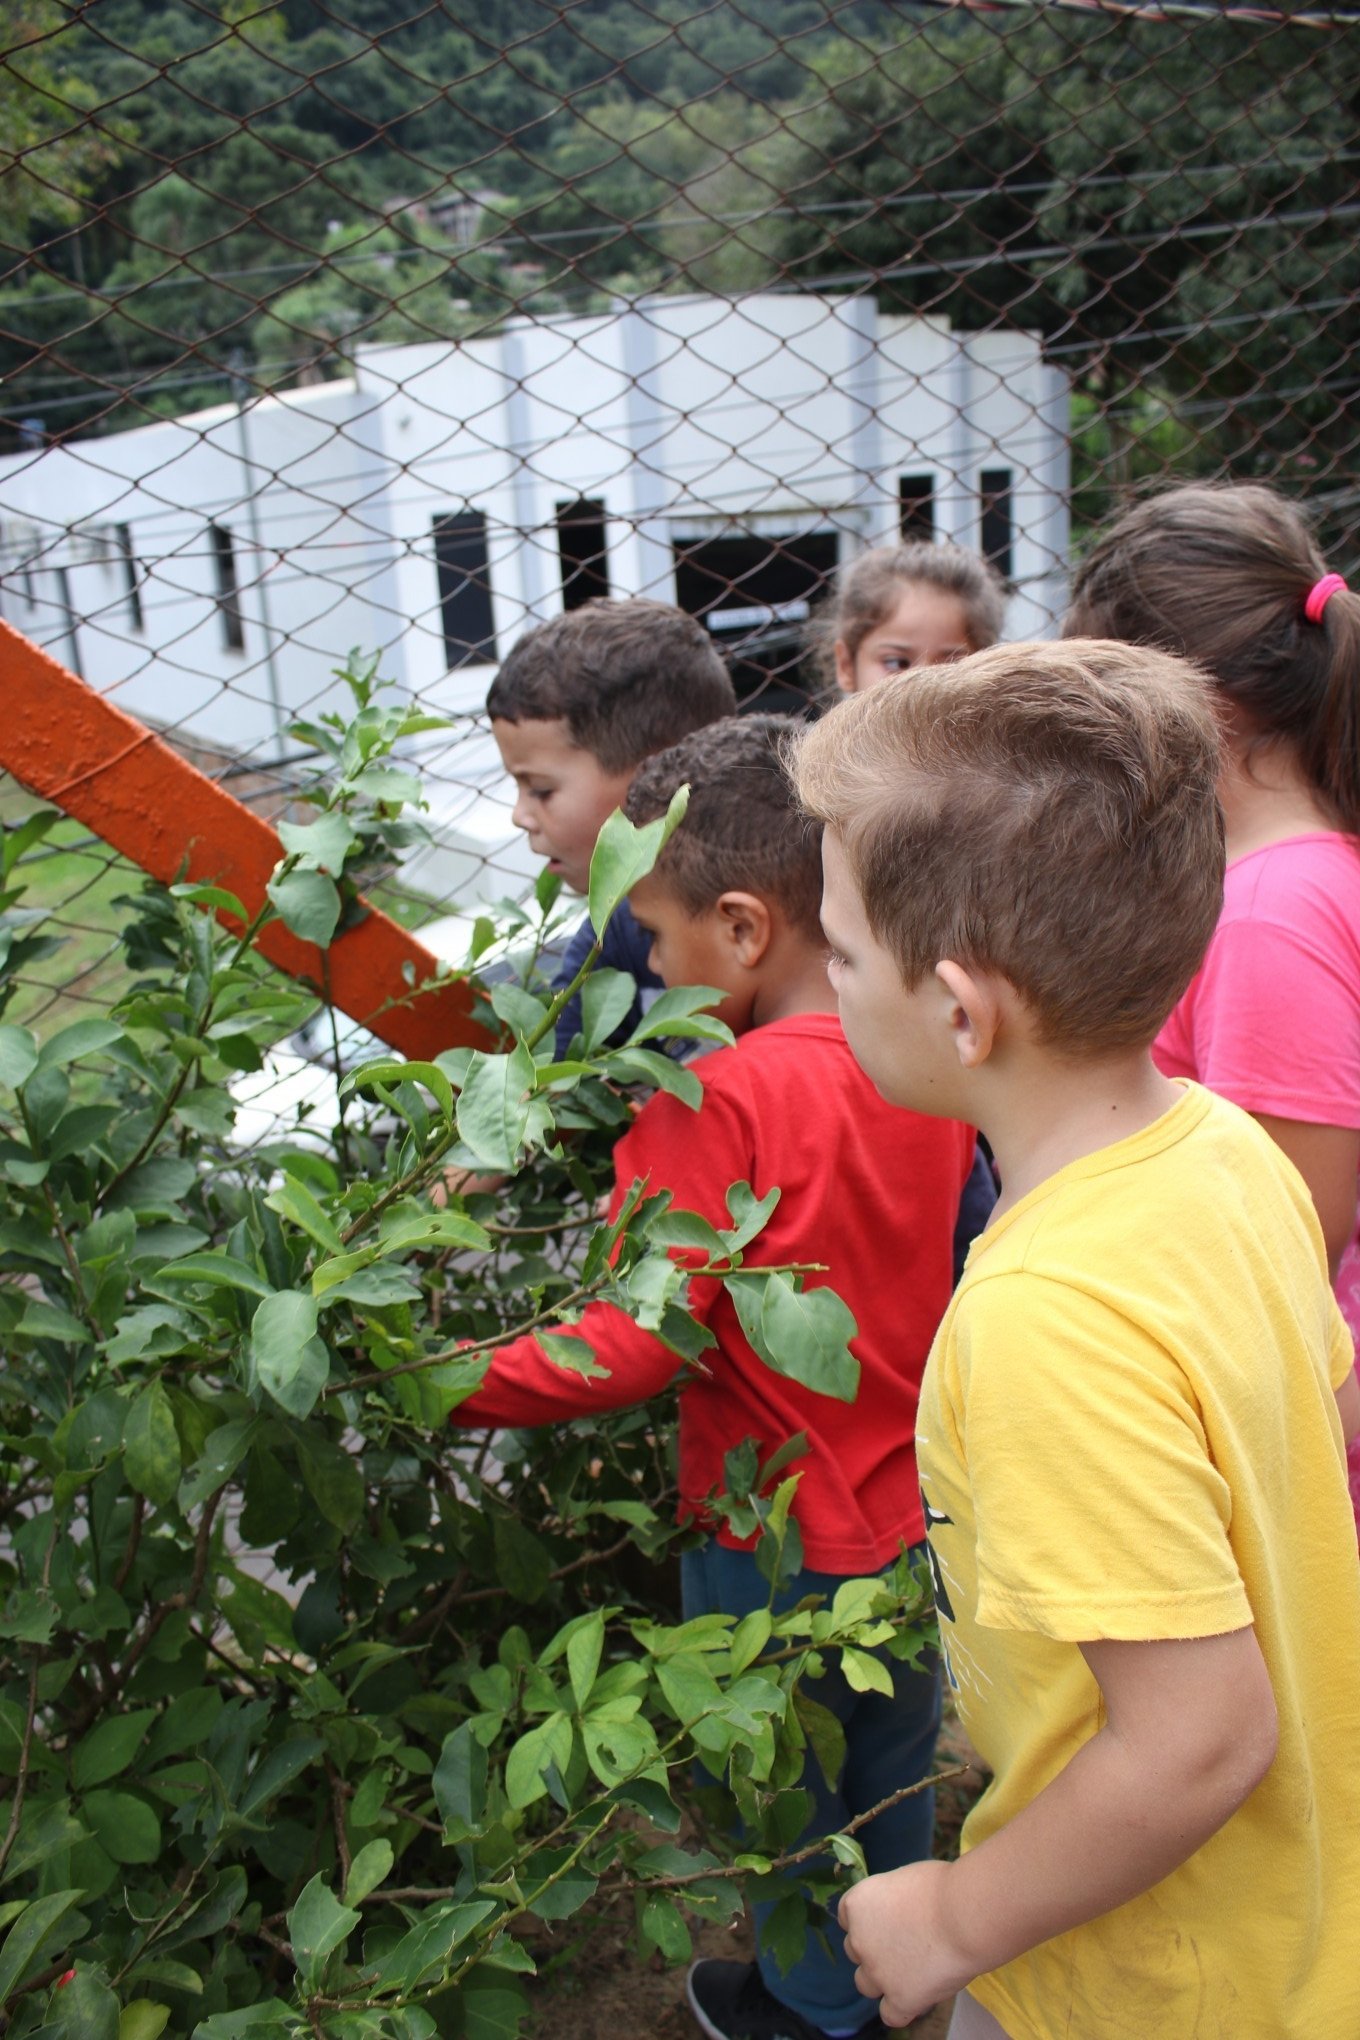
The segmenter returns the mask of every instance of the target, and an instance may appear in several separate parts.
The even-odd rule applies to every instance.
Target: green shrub
[[[662,1562],[674,1543],[671,1415],[662,1405],[479,1443],[446,1427],[504,1336],[610,1297],[690,1364],[711,1341],[685,1310],[687,1273],[671,1247],[740,1290],[767,1361],[835,1396],[855,1392],[844,1305],[790,1271],[748,1270],[742,1257],[773,1205],[735,1184],[720,1233],[637,1184],[613,1227],[594,1217],[631,1083],[697,1094],[695,1078],[656,1047],[663,1033],[722,1037],[700,991],[667,993],[622,1048],[607,1046],[632,984],[600,971],[586,984],[583,1034],[570,1062],[554,1062],[554,1002],[536,965],[556,913],[552,886],[502,917],[525,968],[481,989],[489,1045],[413,1065],[381,1057],[344,1080],[336,1127],[290,1126],[251,1152],[233,1146],[231,1080],[252,1070],[315,1002],[265,972],[249,947],[261,921],[228,933],[208,909],[245,910],[215,889],[180,884],[125,902],[133,990],[108,1016],[80,1019],[45,1039],[0,1021],[0,1521],[0,1778],[0,2031],[77,2040],[507,2036],[519,2028],[527,1922],[564,1920],[602,1891],[636,1893],[639,1936],[674,1961],[689,1951],[685,1910],[729,1915],[749,1888],[780,1897],[783,1946],[797,1953],[807,1914],[779,1853],[804,1820],[803,1751],[834,1766],[840,1729],[799,1687],[832,1651],[861,1682],[883,1678],[866,1645],[915,1653],[925,1634],[918,1581],[846,1583],[832,1607],[676,1624]],[[351,673],[357,717],[310,731],[335,768],[309,824],[291,827],[266,911],[323,943],[355,906],[354,872],[412,837],[417,788],[392,755],[414,725],[383,702],[370,669]],[[755,1527],[770,1579],[798,1560],[789,1481],[743,1446],[731,1456],[725,1509]],[[54,817],[37,815],[5,839],[0,1003],[48,936],[24,914],[22,859]],[[676,817],[637,832],[617,816],[602,835],[590,886],[598,926],[654,858]],[[685,1838],[680,1809],[696,1762],[723,1785],[745,1827],[740,1865]],[[449,1168],[479,1172],[480,1185],[439,1204],[429,1189]],[[834,1850],[853,1870],[859,1850],[849,1835]]]

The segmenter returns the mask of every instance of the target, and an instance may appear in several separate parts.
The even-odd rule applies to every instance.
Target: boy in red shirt
[[[754,1355],[721,1281],[692,1280],[688,1307],[718,1341],[680,1390],[679,1471],[682,1516],[703,1521],[707,1496],[724,1485],[724,1453],[753,1437],[764,1460],[800,1430],[808,1436],[794,1508],[806,1561],[775,1603],[789,1607],[811,1592],[832,1597],[841,1578],[877,1573],[925,1538],[912,1449],[917,1393],[926,1354],[951,1292],[953,1232],[975,1145],[971,1129],[884,1106],[848,1051],[835,1011],[820,925],[820,834],[796,813],[781,755],[790,724],[756,715],[712,724],[644,763],[627,794],[626,812],[638,824],[662,815],[679,786],[691,786],[688,814],[652,874],[632,892],[633,914],[652,938],[651,964],[667,984],[705,983],[723,989],[717,1010],[739,1039],[694,1065],[705,1095],[698,1113],[666,1093],[652,1098],[618,1146],[612,1218],[633,1180],[643,1177],[716,1225],[730,1224],[724,1194],[734,1180],[782,1192],[771,1219],[745,1256],[748,1264],[817,1261],[855,1316],[861,1377],[857,1401],[844,1405],[777,1374]],[[592,1304],[578,1328],[608,1378],[584,1377],[552,1363],[531,1336],[499,1350],[479,1391],[456,1411],[457,1423],[522,1426],[628,1406],[664,1389],[677,1374],[676,1356],[612,1304]],[[830,1951],[813,1942],[786,1976],[763,1948],[759,1964],[701,1961],[690,1971],[689,2000],[709,2040],[814,2040],[818,2034],[855,2034],[872,2018],[829,1922]],[[939,1715],[938,1676],[886,1658],[894,1693],[853,1693],[838,1670],[817,1683],[816,1697],[843,1720],[848,1754],[834,1795],[811,1762],[802,1782],[814,1802],[809,1833],[825,1832],[929,1773]],[[723,1525],[681,1561],[686,1617],[718,1609],[739,1617],[770,1600],[752,1553]],[[931,1795],[919,1794],[879,1817],[862,1832],[870,1867],[886,1869],[930,1855]]]

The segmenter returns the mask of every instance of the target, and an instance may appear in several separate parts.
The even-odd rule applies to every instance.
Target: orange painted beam
[[[265,887],[284,850],[273,828],[177,753],[148,727],[116,707],[19,632],[0,619],[0,764],[28,789],[65,810],[155,878],[168,884],[180,878],[221,885],[235,893],[253,917],[265,900]],[[366,903],[365,918],[336,937],[328,951],[330,998],[338,1008],[408,1057],[425,1060],[455,1045],[489,1046],[486,1032],[471,1019],[469,994],[462,983],[436,987],[413,998],[407,977],[418,987],[436,977],[438,959],[387,915]],[[324,953],[274,921],[261,932],[256,945],[273,964],[320,992]],[[232,915],[218,914],[226,926],[239,928]]]

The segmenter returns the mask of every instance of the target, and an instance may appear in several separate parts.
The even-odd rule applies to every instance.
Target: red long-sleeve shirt
[[[672,1191],[676,1205],[728,1227],[725,1192],[734,1180],[782,1193],[771,1219],[746,1254],[746,1265],[818,1261],[828,1272],[806,1279],[830,1284],[848,1304],[860,1328],[851,1348],[862,1366],[858,1399],[847,1405],[802,1387],[762,1364],[743,1335],[732,1300],[716,1278],[691,1280],[688,1306],[718,1340],[680,1390],[679,1471],[682,1516],[701,1515],[704,1498],[723,1483],[723,1455],[749,1435],[765,1457],[800,1430],[809,1436],[794,1510],[809,1568],[847,1574],[876,1570],[924,1534],[913,1445],[918,1389],[929,1347],[951,1292],[953,1227],[975,1148],[972,1129],[886,1105],[854,1062],[834,1015],[806,1014],[761,1026],[694,1065],[705,1095],[698,1113],[665,1093],[652,1098],[617,1147],[612,1217],[635,1178]],[[677,1357],[615,1305],[588,1305],[578,1330],[610,1377],[589,1380],[554,1365],[530,1335],[498,1351],[481,1388],[453,1414],[459,1425],[523,1426],[626,1407],[662,1390],[677,1374]]]

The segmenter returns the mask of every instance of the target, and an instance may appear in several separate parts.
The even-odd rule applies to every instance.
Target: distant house
[[[531,866],[515,842],[493,746],[476,718],[494,665],[525,626],[599,593],[654,595],[690,608],[751,671],[770,644],[789,646],[837,564],[898,533],[945,536],[988,552],[1015,588],[1007,629],[1013,637],[1048,633],[1062,605],[1068,532],[1068,383],[1025,332],[953,333],[946,321],[880,315],[872,299],[765,293],[734,299],[665,296],[628,301],[597,315],[513,320],[485,339],[362,349],[352,378],[0,459],[0,612],[128,709],[189,746],[254,765],[296,753],[288,723],[339,703],[331,671],[353,646],[382,650],[384,672],[456,726],[426,757],[441,851],[423,865],[422,883],[445,898],[497,894]]]

